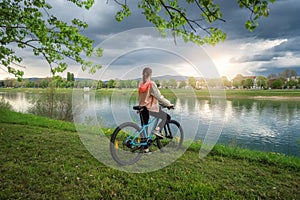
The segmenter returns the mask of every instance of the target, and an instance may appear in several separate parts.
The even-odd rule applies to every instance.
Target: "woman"
[[[144,106],[148,109],[146,110],[145,108],[142,112],[142,122],[143,124],[147,124],[149,119],[149,114],[160,119],[161,119],[161,121],[158,125],[153,131],[152,133],[156,135],[157,137],[162,138],[163,138],[161,131],[168,120],[170,120],[170,116],[166,113],[159,107],[159,103],[169,108],[173,108],[175,104],[171,104],[170,101],[163,97],[158,89],[156,83],[150,80],[152,75],[152,71],[151,68],[147,67],[143,69],[142,77],[143,75],[142,80],[139,85],[139,106]]]

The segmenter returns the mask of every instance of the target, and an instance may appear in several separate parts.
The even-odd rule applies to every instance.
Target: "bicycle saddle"
[[[133,109],[139,111],[143,111],[141,110],[146,109],[146,107],[144,106],[134,106]]]

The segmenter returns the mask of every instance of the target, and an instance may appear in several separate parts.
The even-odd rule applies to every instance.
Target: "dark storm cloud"
[[[273,39],[286,36],[287,37],[295,36],[299,33],[300,23],[298,22],[300,6],[299,0],[282,1],[278,0],[273,4],[270,5],[270,16],[267,18],[262,18],[259,20],[260,26],[252,33],[245,29],[245,22],[249,19],[250,11],[246,9],[241,10],[236,1],[222,1],[217,1],[220,5],[223,16],[226,22],[217,21],[216,25],[226,32],[229,40],[256,36],[256,38]],[[74,17],[85,20],[89,23],[89,28],[82,33],[95,40],[95,44],[101,42],[107,35],[114,34],[134,28],[154,26],[149,22],[147,21],[142,13],[142,10],[137,7],[137,3],[134,1],[128,1],[132,14],[132,15],[120,22],[115,21],[115,13],[121,8],[113,1],[96,1],[95,5],[88,11],[83,11],[70,3],[71,2],[55,1],[52,3],[54,13],[63,18],[71,20]],[[194,18],[197,18],[200,14],[199,10],[188,4],[188,14]],[[64,7],[68,7],[68,12],[65,12]],[[69,13],[76,13],[78,16],[71,14]]]
[[[295,56],[299,57],[300,55],[300,36],[298,37],[291,38],[286,41],[275,47],[274,46],[274,51],[277,52],[290,52],[294,54]]]
[[[270,13],[269,17],[265,18],[258,19],[259,25],[253,33],[245,28],[245,22],[249,19],[250,15],[250,11],[246,9],[241,10],[235,1],[219,1],[220,6],[223,13],[223,18],[227,21],[224,23],[220,23],[220,26],[227,34],[229,40],[236,39],[251,37],[255,36],[258,39],[271,39],[290,37],[295,37],[299,35],[300,31],[300,25],[299,21],[300,13],[300,4],[299,0],[278,0],[273,4],[269,5],[270,9]]]
[[[299,9],[300,11],[300,1],[298,0],[290,0],[288,1],[277,1],[272,5],[270,7],[270,15],[268,18],[261,20],[259,31],[258,37],[268,39],[275,39],[279,37],[282,38],[291,38],[298,37],[300,32],[300,25],[299,20],[300,14]]]
[[[265,51],[260,54],[256,54],[251,56],[243,56],[236,59],[237,58],[231,58],[230,62],[233,63],[238,63],[255,62],[266,62],[271,61],[279,57],[283,57],[285,56],[285,52],[271,53],[267,51]]]
[[[104,40],[106,35],[116,34],[128,30],[135,28],[154,26],[146,20],[141,10],[137,8],[137,3],[132,1],[127,1],[131,9],[132,14],[121,22],[117,22],[115,18],[115,13],[121,8],[113,1],[108,1],[108,3],[105,1],[97,1],[96,3],[86,15],[87,21],[89,25],[88,32],[84,33],[88,36],[94,39],[96,44]],[[106,12],[102,12],[106,10]]]

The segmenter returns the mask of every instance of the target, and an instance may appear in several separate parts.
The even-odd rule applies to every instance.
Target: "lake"
[[[243,99],[228,99],[221,105],[213,108],[222,113],[224,117],[223,121],[224,125],[217,143],[258,150],[276,152],[294,156],[300,157],[300,102],[289,100],[265,100]],[[119,123],[130,120],[139,122],[138,115],[132,110],[132,106],[137,104],[137,98],[128,98],[123,95],[114,95],[113,97],[108,95],[96,95],[94,96],[90,93],[83,93],[81,101],[85,101],[85,107],[82,113],[95,113],[98,122],[104,127],[109,127],[114,128]],[[212,104],[210,99],[204,99],[179,96],[172,100],[176,105],[174,110],[168,111],[172,117],[182,124],[185,134],[185,139],[199,140],[203,140],[212,120]],[[0,100],[2,97],[12,105],[15,111],[24,112],[32,111],[36,101],[45,94],[41,93],[9,92],[0,92]],[[68,97],[59,99],[64,102],[68,98],[68,104],[71,104],[72,94],[62,94]],[[70,110],[71,106],[64,106],[65,109]]]

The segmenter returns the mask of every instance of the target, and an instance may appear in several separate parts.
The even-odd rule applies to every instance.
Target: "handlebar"
[[[174,105],[172,106],[166,106],[162,104],[160,104],[158,105],[162,108],[167,108],[168,110],[173,109],[174,109]]]

